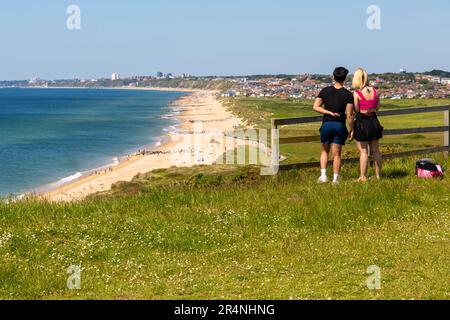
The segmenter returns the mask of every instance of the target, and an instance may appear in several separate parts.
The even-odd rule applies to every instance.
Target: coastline
[[[173,92],[184,92],[188,93],[195,92],[209,91],[210,90],[197,89],[181,88],[159,87],[131,87],[127,86],[109,87],[78,87],[72,86],[62,87],[52,86],[48,87],[40,86],[35,86],[33,87],[26,87],[23,89],[69,89],[92,90],[137,90],[150,91]],[[19,89],[22,87],[14,87]]]
[[[192,145],[195,138],[194,122],[201,122],[204,131],[215,130],[229,131],[243,124],[241,120],[233,115],[216,99],[217,91],[212,91],[192,89],[185,89],[181,91],[175,88],[135,88],[122,87],[109,89],[128,90],[143,90],[187,92],[191,94],[181,97],[168,106],[174,110],[173,117],[179,122],[160,144],[151,150],[144,150],[118,158],[115,163],[99,168],[86,171],[81,176],[78,174],[67,178],[75,178],[58,186],[64,179],[39,189],[37,196],[52,202],[68,202],[81,200],[92,194],[110,190],[112,185],[120,181],[131,181],[136,175],[158,169],[168,168],[174,166],[187,167],[199,164],[192,160],[196,155]],[[201,158],[202,164],[213,164],[220,155],[211,153]]]

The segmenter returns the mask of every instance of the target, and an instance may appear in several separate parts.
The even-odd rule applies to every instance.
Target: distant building
[[[440,84],[442,80],[442,78],[440,77],[433,77],[431,81],[434,83],[439,83]]]
[[[407,71],[406,69],[400,69],[400,73],[404,74],[408,72]]]
[[[163,73],[161,72],[157,72],[156,75],[157,78],[162,78],[163,77]]]
[[[222,97],[237,97],[235,96],[239,95],[237,91],[235,90],[227,90],[223,95],[222,93]]]
[[[37,77],[34,77],[32,78],[28,81],[30,85],[31,84],[35,84],[39,82],[41,80]]]
[[[111,76],[111,80],[114,81],[120,80],[120,75],[117,73],[113,73]]]

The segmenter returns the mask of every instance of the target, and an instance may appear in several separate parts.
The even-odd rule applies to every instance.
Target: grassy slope
[[[144,84],[155,87],[182,88],[195,89],[218,90],[222,91],[228,89],[232,87],[233,83],[225,80],[218,80],[214,81],[208,80],[200,80],[178,79],[172,80],[152,80]]]
[[[448,282],[450,257],[448,212],[450,188],[448,180],[423,181],[413,177],[413,161],[398,160],[387,163],[384,180],[363,185],[352,182],[357,173],[355,167],[345,167],[344,183],[337,188],[330,185],[315,185],[316,170],[293,171],[274,177],[260,177],[256,168],[216,167],[213,172],[205,167],[162,170],[136,178],[132,183],[118,184],[111,195],[95,197],[81,203],[53,205],[40,202],[28,202],[0,206],[0,298],[7,298],[244,298],[274,298],[278,299],[331,298],[449,298]],[[73,264],[81,264],[84,269],[82,276],[82,291],[65,290],[67,275],[64,269]],[[366,288],[366,267],[377,264],[382,270],[382,291],[371,291]]]
[[[330,185],[315,185],[317,170],[292,171],[273,177],[261,177],[256,168],[210,167],[162,170],[137,177],[132,183],[118,183],[110,194],[92,197],[80,203],[66,204],[53,204],[31,201],[0,205],[0,298],[283,298],[406,298],[450,298],[448,286],[450,253],[449,236],[449,180],[423,181],[413,177],[414,160],[401,159],[386,163],[384,180],[361,185],[352,181],[358,175],[356,166],[346,166],[343,173],[344,183],[337,188]],[[66,290],[66,268],[75,264],[83,265],[82,291]],[[382,291],[371,291],[366,288],[366,267],[377,264],[382,270]],[[300,112],[291,110],[292,102],[281,103],[278,112],[273,100],[268,102],[278,116],[298,116]],[[305,113],[310,107],[309,103],[304,103]],[[259,112],[268,110],[261,107]]]
[[[232,88],[233,83],[227,80],[211,80],[189,79],[162,79],[158,80],[155,80],[140,82],[138,87],[150,87],[190,89],[194,89],[217,90],[222,91]],[[137,81],[131,80],[125,80],[124,79],[117,81],[105,80],[97,81],[99,82],[82,83],[70,81],[66,82],[59,82],[55,84],[50,84],[50,86],[61,87],[61,86],[78,87],[82,88],[87,87],[97,88],[100,87],[125,87]]]

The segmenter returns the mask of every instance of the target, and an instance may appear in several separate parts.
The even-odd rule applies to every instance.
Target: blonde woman
[[[364,69],[360,68],[354,74],[352,86],[355,90],[354,95],[354,104],[356,113],[356,117],[354,127],[354,132],[350,134],[352,139],[354,138],[360,153],[360,174],[359,181],[364,183],[368,179],[367,175],[369,163],[369,148],[374,158],[375,164],[375,177],[380,180],[382,165],[382,155],[380,149],[380,140],[383,136],[383,128],[378,120],[377,113],[380,107],[380,103],[379,94],[376,89],[368,84],[368,74]]]

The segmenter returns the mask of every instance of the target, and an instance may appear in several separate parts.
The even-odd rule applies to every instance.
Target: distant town
[[[223,96],[232,97],[240,96],[257,97],[286,97],[300,99],[314,99],[321,89],[332,84],[331,77],[320,75],[300,75],[295,77],[289,78],[268,77],[259,79],[243,78],[238,81],[232,88],[223,93]],[[381,97],[385,99],[401,99],[450,98],[450,77],[434,76],[430,74],[414,74],[404,72],[396,74],[372,75],[370,83],[381,90]],[[348,82],[346,86],[350,87],[352,83]]]
[[[128,87],[132,88],[147,87],[194,88],[199,88],[220,90],[223,97],[276,97],[300,99],[314,99],[322,88],[331,85],[332,81],[330,75],[311,74],[289,75],[259,75],[240,77],[233,76],[225,77],[208,76],[204,77],[195,76],[185,73],[178,75],[168,73],[158,72],[152,76],[131,76],[121,77],[119,73],[113,72],[109,78],[88,79],[43,80],[37,77],[28,80],[14,81],[0,81],[0,87],[38,87],[42,88],[61,87],[97,88],[112,87]],[[371,84],[380,89],[382,99],[414,99],[437,98],[450,98],[450,73],[445,71],[437,70],[421,73],[412,73],[402,68],[398,73],[373,74],[370,76]],[[352,83],[348,83],[349,88]]]

